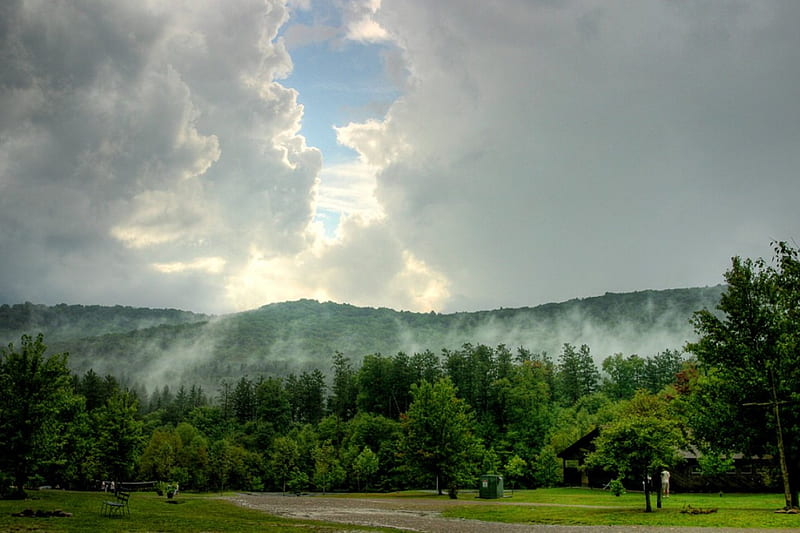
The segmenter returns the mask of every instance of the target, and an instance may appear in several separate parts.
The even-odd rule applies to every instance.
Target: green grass
[[[538,489],[540,490],[506,492],[507,497],[497,500],[477,500],[475,491],[462,491],[455,502],[429,491],[408,491],[399,493],[339,494],[329,497],[416,498],[442,502],[443,516],[501,522],[573,525],[608,525],[699,526],[754,528],[800,528],[800,515],[774,514],[774,510],[782,506],[783,496],[774,494],[677,494],[664,501],[663,509],[655,509],[655,496],[653,500],[654,513],[644,513],[644,496],[640,493],[629,493],[617,498],[605,491],[578,489]],[[133,532],[155,531],[164,532],[332,532],[351,531],[356,528],[347,525],[276,517],[259,511],[240,507],[213,494],[180,494],[177,504],[166,504],[167,499],[151,493],[133,493],[131,497],[131,518],[107,518],[100,515],[101,502],[109,495],[94,492],[42,491],[29,493],[32,498],[24,501],[0,500],[0,531],[25,532],[81,532],[88,531]],[[10,515],[25,509],[50,511],[59,509],[72,513],[70,518],[23,518]],[[717,509],[716,513],[705,515],[690,515],[679,512],[688,505],[696,508]]]
[[[170,532],[334,532],[354,529],[340,524],[297,520],[272,516],[256,510],[246,509],[212,495],[179,494],[176,504],[168,504],[166,498],[150,493],[132,493],[130,501],[131,517],[110,518],[100,515],[101,505],[111,495],[94,492],[48,491],[31,491],[27,500],[0,500],[0,531],[21,532],[80,532],[93,531],[116,532],[143,532],[147,531]],[[70,517],[34,518],[10,516],[25,509],[51,511],[59,509],[74,514]]]
[[[448,508],[443,512],[443,516],[502,522],[569,525],[628,525],[766,528],[800,528],[800,515],[775,514],[775,509],[782,507],[783,499],[781,495],[767,494],[726,494],[721,497],[717,494],[677,494],[663,500],[663,507],[657,510],[655,496],[651,499],[654,513],[644,513],[645,501],[642,493],[628,493],[618,498],[605,491],[578,489],[543,489],[532,491],[515,491],[512,497],[495,500],[504,504],[472,504]],[[715,513],[696,515],[681,513],[688,506],[697,509],[716,509]]]

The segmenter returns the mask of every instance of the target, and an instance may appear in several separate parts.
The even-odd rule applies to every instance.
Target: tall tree
[[[577,349],[569,343],[565,343],[559,358],[557,369],[557,390],[563,404],[568,406],[576,403],[581,397],[589,395],[597,390],[599,382],[599,372],[592,358],[588,345],[582,345]]]
[[[456,396],[455,388],[449,378],[444,378],[432,384],[426,381],[412,387],[412,403],[402,420],[404,434],[401,446],[405,464],[413,471],[432,476],[436,481],[440,495],[444,487],[448,488],[451,497],[456,497],[459,487],[470,481],[475,472],[478,462],[480,445],[474,434],[474,419],[468,405]]]
[[[61,418],[61,413],[68,409],[74,398],[70,374],[67,365],[67,354],[55,354],[45,358],[46,348],[43,335],[39,334],[35,339],[23,334],[18,351],[12,344],[0,351],[0,450],[0,470],[11,475],[16,488],[15,497],[25,497],[24,488],[31,474],[35,471],[37,460],[41,459],[41,453],[50,448],[53,440],[59,436],[57,428]]]
[[[368,354],[364,358],[358,371],[357,378],[358,388],[357,403],[359,411],[376,414],[392,418],[396,418],[400,412],[393,405],[391,378],[391,362],[389,358],[379,354]]]
[[[333,372],[333,377],[331,391],[331,395],[328,400],[328,410],[342,419],[346,421],[351,419],[356,413],[357,407],[358,385],[356,379],[356,374],[349,359],[341,353],[337,351],[334,355],[332,368]]]
[[[635,354],[626,358],[623,354],[617,353],[603,360],[602,365],[603,371],[609,376],[604,381],[602,389],[610,398],[615,400],[628,399],[632,398],[637,390],[645,388],[644,375],[646,364],[645,360]]]
[[[304,371],[297,377],[291,373],[285,381],[285,385],[292,412],[292,418],[294,422],[315,424],[319,422],[324,415],[325,377],[318,368],[310,372]]]
[[[275,430],[282,434],[288,431],[292,418],[292,413],[290,401],[282,379],[277,377],[269,377],[266,379],[259,380],[255,387],[256,406],[256,415],[259,421],[271,424]]]
[[[143,439],[142,422],[137,419],[137,402],[128,391],[120,391],[113,395],[102,408],[97,409],[93,412],[96,433],[95,454],[103,476],[117,483],[130,478],[139,455]]]
[[[686,348],[697,355],[701,367],[711,379],[700,381],[707,387],[716,387],[720,416],[708,421],[709,427],[694,427],[697,434],[726,449],[735,448],[752,453],[775,453],[781,469],[786,509],[798,506],[800,483],[800,423],[797,412],[797,403],[800,398],[800,353],[797,348],[800,335],[797,318],[800,295],[798,251],[782,243],[776,243],[776,266],[770,266],[762,259],[753,260],[733,257],[731,267],[725,274],[727,287],[718,304],[719,315],[707,310],[696,311],[692,320],[700,339]],[[694,397],[708,399],[708,395],[699,394]]]
[[[660,392],[664,387],[675,383],[677,375],[681,371],[684,360],[683,353],[678,350],[667,349],[646,360],[643,372],[643,383],[647,390],[653,394]]]
[[[254,420],[256,412],[256,399],[253,382],[244,376],[239,379],[233,393],[233,410],[237,421],[241,424]]]

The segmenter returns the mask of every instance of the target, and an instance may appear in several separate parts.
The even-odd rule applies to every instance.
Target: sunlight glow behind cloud
[[[268,0],[40,3],[12,0],[0,3],[3,36],[0,71],[0,229],[0,302],[79,302],[169,307],[219,313],[302,297],[400,309],[454,311],[530,305],[615,291],[717,284],[732,255],[766,256],[772,239],[797,240],[800,154],[800,108],[795,103],[800,74],[797,2],[537,2],[510,0],[466,4],[461,0],[357,0],[342,2]]]

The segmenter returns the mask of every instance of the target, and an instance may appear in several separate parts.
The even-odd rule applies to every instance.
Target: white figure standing
[[[668,498],[669,494],[670,472],[666,469],[661,472],[661,482],[662,492],[664,497]]]

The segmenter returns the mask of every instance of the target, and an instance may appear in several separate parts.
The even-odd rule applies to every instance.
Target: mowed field
[[[34,491],[26,501],[0,500],[0,531],[61,531],[68,532],[99,531],[230,532],[315,531],[390,531],[400,529],[424,531],[536,531],[538,525],[549,525],[548,531],[584,531],[595,525],[616,526],[613,530],[662,530],[669,527],[778,530],[793,531],[800,529],[800,516],[774,513],[782,505],[782,495],[772,494],[676,494],[663,501],[663,507],[651,513],[644,513],[644,496],[638,492],[616,497],[605,491],[578,489],[542,489],[527,491],[506,491],[504,499],[480,500],[473,491],[462,491],[457,501],[425,491],[378,494],[291,495],[250,493],[202,494],[180,494],[173,503],[152,493],[132,493],[129,518],[106,518],[100,513],[102,503],[109,495],[94,492]],[[26,509],[72,513],[70,517],[33,518],[11,516]]]

